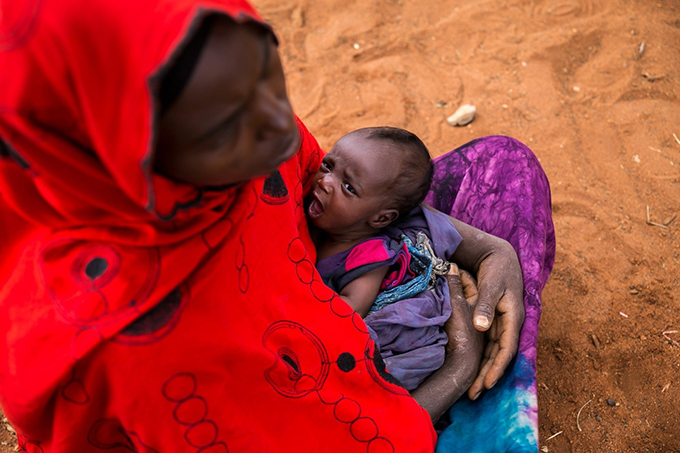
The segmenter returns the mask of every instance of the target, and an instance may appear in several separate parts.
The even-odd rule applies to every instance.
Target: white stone
[[[464,126],[470,123],[474,120],[476,112],[476,106],[468,104],[465,104],[459,107],[455,113],[447,118],[448,123],[453,126]]]

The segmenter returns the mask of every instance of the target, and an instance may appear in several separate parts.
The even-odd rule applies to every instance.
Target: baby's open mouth
[[[311,218],[315,219],[319,217],[323,214],[324,210],[324,206],[319,199],[314,193],[312,200],[308,208],[308,213]]]

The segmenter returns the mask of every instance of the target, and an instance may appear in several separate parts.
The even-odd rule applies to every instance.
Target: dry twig
[[[651,221],[650,216],[650,212],[649,205],[647,205],[646,209],[647,217],[646,222],[649,226],[650,225],[666,229],[668,229],[670,228],[666,225],[659,223]]]
[[[668,330],[663,332],[662,333],[663,337],[671,343],[676,346],[680,347],[680,343],[672,338],[668,335],[672,334],[680,332],[680,331],[676,330]]]
[[[547,441],[552,439],[558,436],[564,432],[565,431],[560,431],[547,438],[546,441]]]
[[[588,400],[579,410],[577,414],[576,420],[577,424],[577,427],[580,433],[582,430],[580,426],[579,419],[581,412],[592,400]]]

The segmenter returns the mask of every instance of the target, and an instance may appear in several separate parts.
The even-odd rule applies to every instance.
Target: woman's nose
[[[265,86],[261,86],[257,93],[256,106],[258,114],[258,118],[261,123],[259,139],[264,140],[277,137],[291,132],[295,125],[295,121],[290,103],[287,96],[277,96],[271,88]]]

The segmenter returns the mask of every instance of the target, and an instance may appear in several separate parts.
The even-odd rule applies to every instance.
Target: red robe
[[[243,1],[155,0],[0,0],[0,261],[0,405],[18,433],[21,447],[28,451],[60,452],[119,451],[159,452],[294,451],[432,451],[436,439],[428,414],[386,373],[361,318],[322,282],[314,266],[316,254],[307,229],[302,200],[323,153],[302,123],[298,122],[302,142],[300,152],[271,175],[219,192],[173,182],[152,173],[158,105],[154,97],[164,68],[204,14],[217,10],[240,21],[262,21],[252,7]]]

